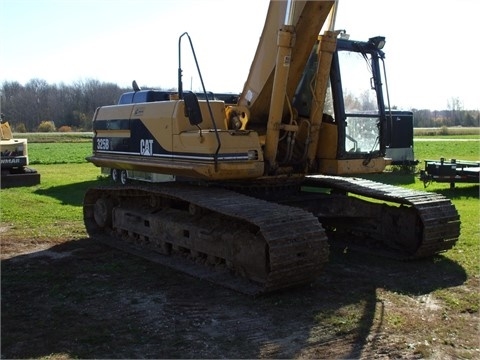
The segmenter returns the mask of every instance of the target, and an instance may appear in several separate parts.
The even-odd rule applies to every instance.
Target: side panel
[[[183,101],[179,100],[102,107],[97,110],[94,120],[94,154],[87,159],[97,166],[135,171],[149,172],[208,179],[234,179],[255,178],[263,175],[263,157],[257,133],[252,131],[232,130],[225,130],[225,111],[224,102],[212,100],[210,113],[204,100],[199,103],[203,119],[200,128],[191,124],[185,114]],[[215,132],[211,113],[213,116],[217,130]]]
[[[93,148],[95,153],[102,154],[131,155],[138,155],[151,156],[155,153],[166,157],[172,150],[172,115],[177,102],[157,102],[155,103],[130,104],[128,105],[110,106],[99,108],[94,119],[93,127],[94,131],[94,141]]]
[[[164,158],[170,158],[172,150],[172,132],[174,127],[172,117],[178,105],[178,101],[166,101],[164,102],[142,103],[134,105],[130,121],[131,135],[131,142],[130,151],[139,155],[148,156],[153,156],[155,154]]]

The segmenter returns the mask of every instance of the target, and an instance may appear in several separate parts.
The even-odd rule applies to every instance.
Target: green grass
[[[0,200],[0,221],[2,226],[8,226],[10,236],[19,238],[33,238],[39,242],[46,239],[77,238],[85,237],[86,233],[84,228],[82,210],[83,197],[88,187],[100,183],[100,169],[85,160],[85,157],[91,154],[91,136],[88,141],[72,142],[76,138],[86,138],[81,134],[73,134],[53,133],[54,142],[38,142],[38,139],[45,139],[53,134],[25,134],[37,140],[28,143],[30,167],[38,171],[41,176],[41,182],[38,186],[2,189]]]
[[[41,175],[41,184],[36,186],[1,189],[1,201],[0,217],[2,226],[11,227],[10,234],[15,237],[22,238],[34,238],[38,241],[55,238],[78,238],[86,236],[83,222],[82,207],[83,197],[87,188],[99,182],[98,178],[100,173],[98,168],[89,163],[82,164],[70,164],[38,165],[34,167]]]
[[[92,147],[91,142],[59,142],[37,143],[28,143],[29,155],[29,161],[30,165],[43,164],[75,164],[86,163],[85,157],[92,154]]]
[[[24,134],[28,139],[30,167],[35,169],[41,174],[41,182],[38,186],[2,189],[0,200],[0,219],[1,225],[10,227],[10,236],[21,238],[33,238],[37,241],[44,239],[77,238],[86,236],[83,222],[82,207],[83,197],[87,189],[99,182],[100,169],[89,163],[84,158],[92,153],[91,135],[80,133],[40,133],[38,134]],[[51,142],[40,142],[48,138]]]
[[[468,141],[456,141],[453,139],[446,141],[441,141],[444,137],[429,138],[440,141],[423,141],[415,139],[414,144],[415,159],[419,159],[422,163],[425,160],[438,160],[442,157],[446,159],[453,159],[475,161],[480,161],[480,139]]]

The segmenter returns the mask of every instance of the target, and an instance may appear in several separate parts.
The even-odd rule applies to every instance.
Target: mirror
[[[185,105],[185,116],[187,116],[191,125],[197,126],[203,121],[201,112],[197,96],[192,92],[183,92],[183,98]]]

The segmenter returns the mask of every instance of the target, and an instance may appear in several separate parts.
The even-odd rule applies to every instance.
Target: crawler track
[[[328,259],[328,244],[326,235],[317,218],[303,209],[285,206],[239,194],[225,189],[174,184],[164,184],[160,186],[97,187],[87,191],[84,201],[84,219],[89,235],[116,247],[193,275],[228,287],[247,294],[259,294],[307,283],[316,277]]]
[[[346,242],[351,246],[366,251],[404,260],[428,257],[447,250],[453,247],[458,239],[460,232],[460,219],[457,210],[448,198],[435,193],[411,190],[403,188],[359,178],[330,176],[319,175],[307,177],[304,185],[316,188],[330,188],[333,195],[329,195],[329,201],[324,202],[322,206],[305,207],[317,215],[325,226],[330,223],[342,234],[342,238],[353,239],[352,234],[361,234],[364,242]],[[369,202],[359,200],[345,195],[350,193],[368,198]],[[386,200],[388,204],[381,203]]]

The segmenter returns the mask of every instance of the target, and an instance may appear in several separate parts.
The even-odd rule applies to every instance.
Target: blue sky
[[[34,78],[45,80],[49,83],[68,84],[89,79],[129,86],[134,78],[141,85],[161,88],[175,88],[177,84],[178,54],[178,37],[186,30],[191,36],[207,89],[216,92],[240,92],[246,79],[262,28],[269,0],[0,0],[0,20],[2,34],[0,40],[0,82],[17,81],[23,84]],[[383,35],[388,40],[385,47],[391,104],[404,109],[446,109],[451,98],[458,98],[466,109],[480,109],[480,98],[478,90],[480,75],[476,45],[480,32],[477,23],[480,10],[479,0],[391,0],[340,0],[336,29],[346,29],[352,39],[365,40],[372,36]],[[193,71],[189,74],[189,56],[184,55],[184,87],[196,90],[201,87]]]

